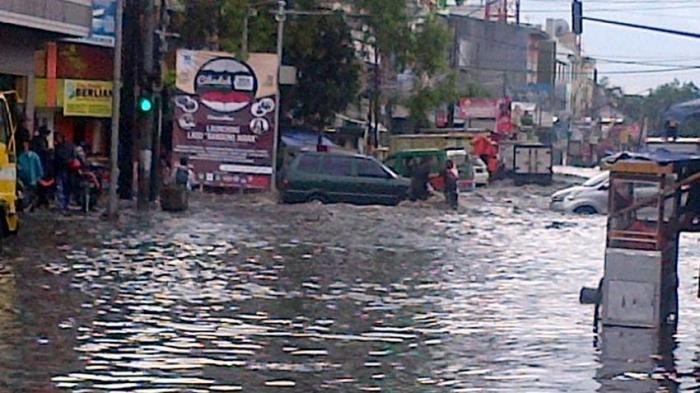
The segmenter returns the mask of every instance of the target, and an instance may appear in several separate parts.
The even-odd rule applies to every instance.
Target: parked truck
[[[17,93],[8,91],[9,92],[0,92],[0,237],[16,233],[19,226],[19,220],[17,212],[17,158],[15,140],[15,135],[17,128],[17,123],[14,116]]]
[[[517,185],[521,185],[531,183],[543,185],[551,185],[553,176],[553,151],[551,145],[535,144],[516,144],[513,146],[512,161],[512,170],[511,175]]]

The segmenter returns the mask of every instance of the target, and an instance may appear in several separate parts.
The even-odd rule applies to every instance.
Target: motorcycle
[[[104,170],[102,165],[94,163],[88,163],[84,165],[81,163],[74,172],[77,187],[75,188],[76,192],[76,200],[83,211],[87,213],[92,210],[97,206],[99,198],[103,190],[100,173]]]

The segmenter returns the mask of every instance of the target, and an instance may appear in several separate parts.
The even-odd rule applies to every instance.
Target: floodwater
[[[700,259],[697,236],[684,236],[681,248],[681,316],[677,334],[652,334],[645,330],[609,329],[598,335],[592,331],[592,307],[577,304],[580,286],[595,286],[602,273],[605,217],[563,216],[546,210],[548,189],[505,189],[483,191],[465,198],[459,214],[434,206],[367,207],[308,205],[281,206],[260,198],[202,197],[188,214],[174,215],[158,212],[144,219],[126,218],[117,230],[94,218],[54,219],[40,214],[30,219],[16,245],[10,246],[0,273],[0,392],[372,392],[621,392],[700,391],[700,301],[697,297],[697,275]]]

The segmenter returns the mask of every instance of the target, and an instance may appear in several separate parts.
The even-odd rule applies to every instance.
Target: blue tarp
[[[638,160],[653,161],[661,164],[678,163],[700,160],[700,155],[685,153],[673,152],[663,148],[662,148],[640,152],[622,152],[604,159],[606,162],[611,164],[623,160]]]
[[[665,113],[664,116],[665,120],[674,120],[680,123],[685,122],[688,118],[693,116],[700,115],[700,99],[696,99],[691,101],[685,102],[671,106]]]
[[[305,129],[284,129],[282,132],[282,141],[285,146],[298,148],[310,146],[316,146],[318,143],[318,133],[314,131]],[[333,147],[337,146],[332,141],[325,136],[321,136],[321,144],[324,146]]]

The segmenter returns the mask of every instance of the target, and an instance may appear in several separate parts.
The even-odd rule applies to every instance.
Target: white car
[[[488,185],[490,177],[487,166],[481,158],[477,157],[472,157],[472,164],[474,168],[474,181],[476,186],[484,186]]]
[[[609,182],[609,172],[605,172],[589,179],[580,185],[570,187],[555,193],[551,196],[550,208],[555,211],[580,214],[607,214]]]

